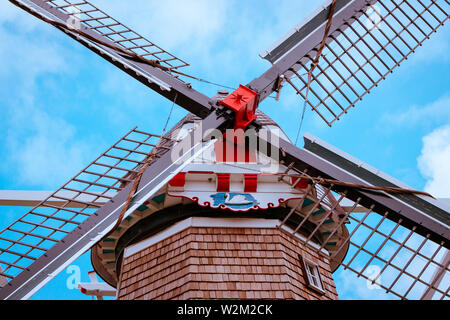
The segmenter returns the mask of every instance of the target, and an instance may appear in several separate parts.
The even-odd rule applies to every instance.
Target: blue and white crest
[[[259,203],[255,197],[248,193],[232,193],[221,192],[214,194],[210,195],[214,202],[213,201],[212,207],[219,207],[223,208],[226,207],[232,210],[247,210],[251,208],[259,205]]]

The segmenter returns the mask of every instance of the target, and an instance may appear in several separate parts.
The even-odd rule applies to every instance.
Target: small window
[[[300,261],[304,272],[304,276],[308,286],[313,289],[323,294],[325,293],[323,283],[320,275],[319,266],[313,262],[307,259],[306,259],[299,255]]]

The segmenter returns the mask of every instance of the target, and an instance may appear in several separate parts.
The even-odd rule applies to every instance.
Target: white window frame
[[[308,259],[306,259],[300,255],[299,256],[304,274],[304,277],[307,283],[308,287],[312,288],[313,289],[319,293],[323,295],[325,294],[325,290],[323,282],[321,276],[319,268],[319,265],[315,263]]]

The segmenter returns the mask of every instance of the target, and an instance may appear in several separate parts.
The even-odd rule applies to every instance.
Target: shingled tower
[[[299,229],[295,227],[296,218],[311,211],[313,221],[319,221],[330,215],[330,221],[323,225],[321,232],[326,235],[326,230],[336,224],[331,217],[338,213],[338,208],[330,209],[331,202],[336,200],[330,195],[320,205],[314,196],[305,197],[305,191],[309,185],[300,181],[295,187],[281,179],[287,168],[279,164],[276,172],[266,172],[275,166],[273,162],[268,166],[265,158],[239,163],[216,160],[218,148],[216,144],[207,152],[209,159],[200,156],[162,188],[158,194],[149,199],[104,240],[92,249],[92,261],[97,273],[112,286],[117,288],[117,299],[338,299],[332,273],[341,261],[332,261],[327,257],[329,249],[338,246],[339,232],[324,246],[322,255],[311,249],[320,247],[324,239],[312,238],[306,246],[302,240],[309,238],[308,223]],[[182,133],[184,128],[193,128],[196,117],[188,116],[180,122],[168,136]],[[258,111],[258,117],[263,126],[279,134],[283,133],[272,120]],[[166,147],[173,148],[173,142],[167,142]]]

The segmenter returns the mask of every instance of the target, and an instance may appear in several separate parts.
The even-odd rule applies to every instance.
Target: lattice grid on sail
[[[344,115],[359,101],[399,66],[410,54],[414,52],[440,27],[449,19],[450,5],[447,0],[379,0],[373,5],[369,5],[355,14],[327,38],[327,42],[320,58],[318,66],[314,69],[308,97],[306,97],[306,90],[308,82],[308,73],[315,58],[319,45],[300,60],[285,74],[291,84],[297,92],[318,115],[330,126]]]
[[[450,299],[449,241],[437,243],[430,239],[430,234],[420,234],[416,232],[417,226],[406,225],[404,220],[386,212],[373,212],[374,205],[367,208],[360,205],[361,197],[354,203],[345,198],[348,190],[342,190],[339,194],[332,191],[334,185],[322,185],[313,181],[310,186],[302,197],[290,211],[279,226],[288,225],[294,237],[296,232],[303,228],[307,229],[307,235],[301,241],[319,253],[332,259],[346,254],[341,264],[342,271],[349,270],[365,280],[368,288],[379,289],[389,294],[392,298],[409,299],[421,299],[421,298],[446,300]],[[320,246],[314,245],[318,241]],[[344,233],[343,228],[347,229]]]
[[[96,213],[97,209],[113,198],[115,194],[133,180],[140,167],[147,158],[149,153],[157,146],[160,136],[141,131],[134,128],[89,165],[55,192],[20,218],[0,232],[0,279],[9,281],[19,274],[82,223],[90,216]],[[160,154],[167,147],[159,145],[158,149]]]
[[[91,30],[106,38],[121,48],[150,60],[158,60],[160,64],[171,69],[177,69],[188,66],[189,64],[173,55],[129,28],[99,9],[89,2],[84,0],[79,1],[75,0],[46,0],[44,1],[69,16],[74,20],[67,23],[80,23],[86,26]]]

